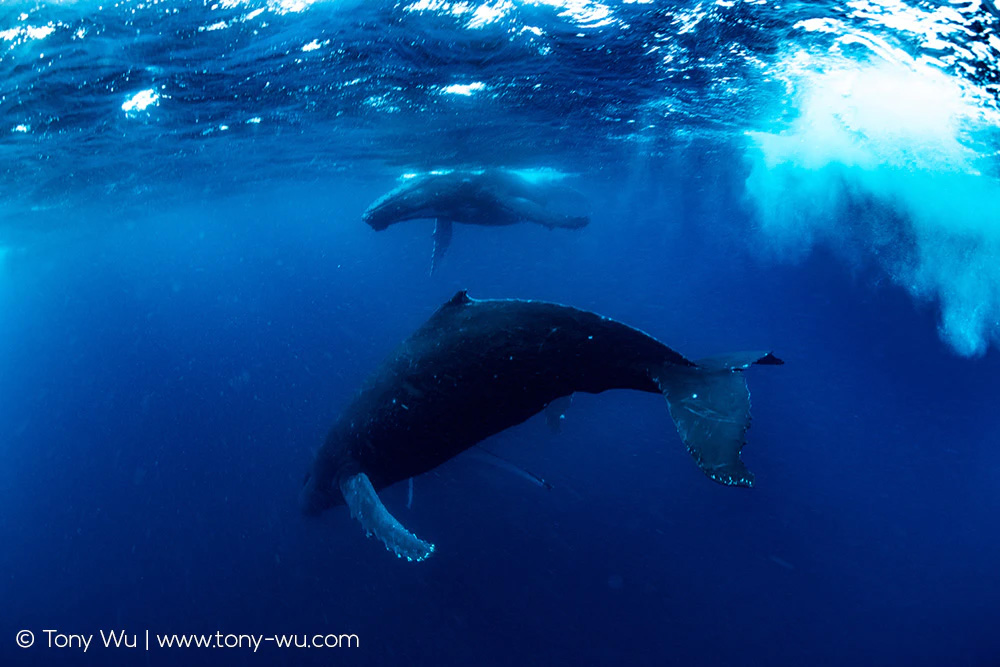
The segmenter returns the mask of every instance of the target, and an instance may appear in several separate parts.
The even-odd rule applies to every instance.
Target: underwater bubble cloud
[[[788,54],[786,75],[795,95],[796,118],[778,131],[749,133],[751,171],[746,184],[763,233],[778,256],[798,258],[817,245],[827,246],[845,256],[873,262],[918,300],[931,300],[941,307],[940,334],[958,355],[983,355],[991,341],[1000,341],[1000,267],[1000,212],[992,202],[1000,200],[1000,184],[984,156],[989,154],[988,143],[1000,126],[1000,115],[994,110],[984,89],[956,79],[922,57],[911,58],[886,42],[866,42],[866,59],[830,58],[819,60],[803,52]],[[812,31],[829,24],[802,26]],[[833,43],[836,51],[844,42]]]

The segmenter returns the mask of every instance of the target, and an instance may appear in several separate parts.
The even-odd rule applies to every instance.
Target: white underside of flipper
[[[403,527],[387,510],[378,497],[368,477],[363,472],[342,479],[340,488],[347,505],[350,509],[352,517],[358,519],[369,536],[374,535],[391,551],[399,557],[411,561],[423,561],[434,552],[434,545],[418,538]]]

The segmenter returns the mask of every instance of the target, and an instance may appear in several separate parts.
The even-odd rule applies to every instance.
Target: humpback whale
[[[420,328],[398,346],[366,382],[333,425],[311,464],[301,495],[302,512],[312,516],[343,503],[364,528],[398,556],[419,562],[432,554],[434,546],[410,533],[387,511],[376,491],[430,470],[490,436],[519,423],[574,392],[598,393],[613,389],[631,389],[662,394],[684,444],[704,474],[723,485],[752,486],[754,477],[739,458],[750,421],[750,399],[743,371],[754,364],[783,364],[769,352],[742,352],[693,362],[644,332],[596,313],[542,301],[471,299],[463,289],[444,304]]]
[[[571,201],[574,208],[580,208],[583,196],[571,188],[543,182],[539,183],[513,172],[496,169],[479,172],[461,171],[440,173],[434,172],[414,177],[373,202],[363,214],[361,219],[378,232],[395,223],[418,219],[436,219],[433,235],[434,245],[430,274],[435,272],[451,241],[453,222],[489,226],[503,226],[524,222],[532,222],[550,228],[578,228],[588,225],[588,215],[574,215],[562,210],[566,201]]]

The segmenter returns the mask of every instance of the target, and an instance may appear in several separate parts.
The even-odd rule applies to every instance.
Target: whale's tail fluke
[[[423,561],[434,552],[434,545],[420,539],[405,529],[388,511],[378,497],[368,477],[362,472],[342,478],[340,489],[353,517],[360,522],[368,535],[374,535],[391,551],[401,558],[411,561]]]
[[[701,360],[691,367],[669,365],[655,378],[668,404],[669,411],[688,450],[705,474],[721,484],[751,487],[755,478],[740,459],[740,452],[745,442],[745,434],[750,424],[750,397],[743,372],[753,364],[775,365],[784,363],[768,352],[744,352]]]

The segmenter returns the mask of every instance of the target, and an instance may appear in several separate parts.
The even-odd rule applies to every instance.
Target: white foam
[[[1000,342],[1000,206],[1000,184],[992,174],[982,174],[981,157],[990,151],[976,139],[1000,126],[1000,120],[975,90],[935,68],[913,61],[896,63],[884,58],[879,64],[842,63],[821,73],[802,70],[790,82],[797,93],[798,115],[792,126],[781,132],[752,134],[751,172],[746,185],[759,215],[761,228],[780,256],[797,258],[821,243],[851,257],[861,256],[878,263],[891,278],[917,298],[935,300],[941,307],[940,334],[958,354],[982,355],[991,341]],[[799,54],[795,61],[800,65],[809,61]]]
[[[122,104],[121,109],[127,114],[132,114],[138,112],[144,111],[151,106],[157,105],[161,95],[153,88],[140,91],[131,96]]]
[[[441,87],[441,92],[445,94],[451,94],[463,96],[471,96],[475,93],[484,90],[486,87],[484,83],[479,81],[466,84],[453,84]]]

